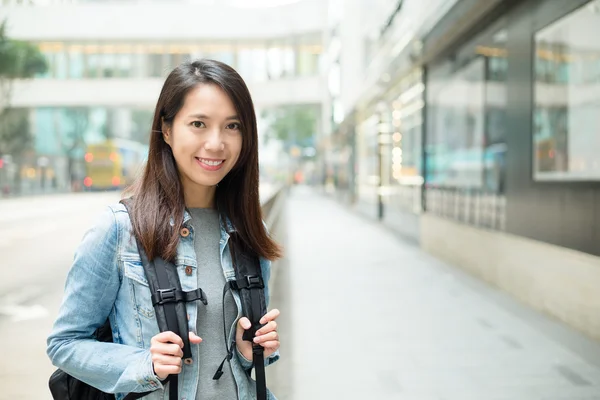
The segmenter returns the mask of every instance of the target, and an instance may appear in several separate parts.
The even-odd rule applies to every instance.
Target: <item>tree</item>
[[[313,141],[317,126],[319,111],[316,106],[306,105],[296,105],[292,106],[283,106],[263,112],[262,117],[268,122],[268,128],[266,134],[266,141],[274,139],[282,141],[287,152],[293,146],[308,146]]]
[[[37,47],[27,42],[9,39],[6,33],[6,20],[0,26],[0,115],[10,106],[13,84],[16,79],[28,79],[33,77],[37,74],[46,72],[48,67],[45,59]]]
[[[3,154],[20,155],[30,149],[33,144],[33,137],[29,128],[29,122],[27,110],[21,109],[8,108],[4,110],[0,119],[0,158]]]
[[[9,39],[6,34],[6,20],[0,26],[0,158],[6,155],[11,155],[19,171],[21,163],[20,156],[32,146],[33,140],[29,127],[28,114],[26,110],[14,109],[10,107],[14,80],[20,79],[29,79],[40,73],[44,73],[48,68],[44,57],[36,46],[26,42]]]

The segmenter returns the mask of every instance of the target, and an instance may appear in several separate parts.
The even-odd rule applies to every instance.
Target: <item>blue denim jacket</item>
[[[131,223],[124,205],[118,204],[107,208],[93,227],[86,233],[75,254],[74,262],[67,276],[63,301],[56,321],[47,342],[47,352],[53,364],[75,377],[103,391],[116,394],[117,400],[121,400],[126,393],[153,391],[146,399],[169,399],[168,393],[153,372],[150,349],[151,338],[159,333],[148,285],[135,241],[131,233]],[[188,223],[190,216],[185,212],[184,223],[190,233],[182,237],[178,246],[176,264],[183,291],[189,291],[197,288],[197,262],[194,248],[193,229]],[[231,359],[231,365],[240,400],[256,399],[256,385],[250,374],[251,364],[236,349],[236,356]],[[194,400],[200,383],[198,382],[199,344],[192,344],[193,363],[189,365],[184,363],[179,378],[179,396],[181,400]],[[223,271],[227,280],[236,279],[228,246],[230,223],[226,221],[221,226],[220,254]],[[114,343],[102,343],[95,340],[92,335],[97,328],[105,323],[107,316],[110,320]],[[196,302],[187,303],[190,331],[196,332],[197,306]],[[261,258],[261,268],[265,284],[270,280],[270,261]],[[228,344],[235,338],[237,319],[229,330]],[[234,290],[233,295],[238,308],[238,320],[241,315],[241,303],[239,295]],[[280,357],[278,351],[265,360],[265,365],[270,365]],[[269,296],[268,287],[264,287],[268,306]],[[185,268],[192,268],[192,274],[186,274]],[[267,398],[277,400],[270,391]]]

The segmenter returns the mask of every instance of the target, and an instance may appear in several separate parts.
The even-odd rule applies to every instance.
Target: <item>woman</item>
[[[147,399],[167,399],[169,393],[161,383],[171,374],[178,374],[179,398],[184,399],[255,399],[255,383],[251,378],[252,342],[241,340],[244,329],[250,328],[250,321],[242,315],[239,293],[229,291],[223,298],[225,281],[235,279],[229,248],[229,228],[234,227],[238,237],[259,256],[264,282],[269,283],[270,261],[280,257],[280,248],[268,235],[262,222],[258,191],[258,150],[256,118],[250,94],[241,77],[230,67],[217,61],[202,60],[183,64],[173,70],[165,81],[155,109],[147,164],[142,177],[133,190],[132,220],[122,204],[109,207],[96,224],[83,238],[67,278],[64,299],[48,343],[48,354],[54,364],[71,375],[105,392],[116,393],[119,400],[127,393],[153,391]],[[193,363],[182,364],[182,339],[171,332],[159,332],[146,279],[133,232],[151,260],[159,256],[176,264],[183,291],[190,291],[202,286],[208,300],[208,306],[198,302],[187,303]],[[279,310],[271,310],[260,321],[266,325],[258,331],[254,341],[264,347],[265,364],[269,365],[278,359],[279,340],[276,327]],[[115,343],[101,343],[92,338],[94,331],[104,323],[109,316]],[[220,379],[211,379],[224,357],[227,343],[234,343],[236,356],[232,357]],[[229,324],[228,338],[223,338],[223,317]],[[269,293],[265,286],[265,296],[268,303]]]

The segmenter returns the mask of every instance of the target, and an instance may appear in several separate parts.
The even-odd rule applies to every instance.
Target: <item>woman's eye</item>
[[[200,128],[204,126],[204,123],[200,121],[193,121],[191,124],[192,126],[196,128]]]
[[[240,128],[240,124],[238,123],[232,123],[227,126],[228,129],[237,130],[241,129]]]

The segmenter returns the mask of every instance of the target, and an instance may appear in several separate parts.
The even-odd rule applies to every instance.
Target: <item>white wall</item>
[[[275,7],[257,9],[229,7],[217,4],[211,5],[172,4],[165,3],[140,5],[111,3],[101,4],[71,4],[44,6],[0,6],[0,21],[8,17],[9,25],[8,34],[15,39],[32,40],[112,40],[155,39],[160,40],[191,39],[267,39],[301,33],[324,31],[327,21],[327,0],[304,0],[292,4]]]
[[[342,88],[341,95],[341,101],[346,114],[352,110],[361,92],[366,65],[365,60],[365,40],[362,28],[367,15],[363,11],[362,2],[359,0],[344,1],[344,16],[341,25],[340,33],[341,43],[341,84]]]
[[[479,229],[424,213],[421,218],[421,243],[423,248],[434,255],[509,293],[524,303],[540,311],[544,312],[585,333],[596,340],[600,340],[600,293],[596,284],[600,281],[600,257],[504,233]]]
[[[11,104],[15,107],[68,106],[119,106],[154,107],[164,80],[159,78],[139,79],[124,79],[112,78],[103,80],[93,79],[63,80],[51,79],[43,79],[15,82]],[[262,108],[283,104],[319,104],[324,96],[322,79],[318,77],[299,78],[264,82],[248,83],[256,108]]]

